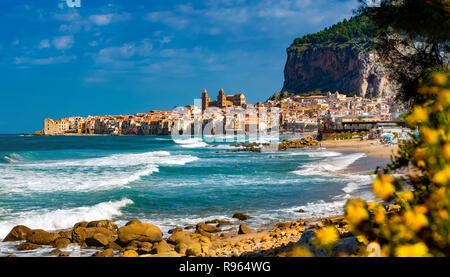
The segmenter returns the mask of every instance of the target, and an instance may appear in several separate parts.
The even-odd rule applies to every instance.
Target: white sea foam
[[[208,144],[204,142],[202,138],[193,138],[181,139],[177,139],[173,138],[173,141],[181,146],[181,147],[186,148],[200,148],[208,146]]]
[[[10,214],[0,222],[0,238],[4,238],[15,225],[24,225],[32,229],[43,229],[49,231],[58,230],[72,227],[75,223],[83,221],[89,221],[107,219],[111,219],[122,214],[120,210],[125,206],[133,204],[132,200],[125,198],[123,200],[103,202],[92,206],[86,206],[67,209],[60,209],[51,211],[47,210],[36,210]]]
[[[3,158],[3,160],[9,163],[19,163],[24,161],[25,160],[20,154],[14,153],[10,153],[12,154],[6,155]]]
[[[329,174],[333,174],[337,172],[346,168],[357,160],[365,156],[365,154],[361,153],[355,153],[353,154],[331,157],[317,161],[313,161],[308,163],[304,165],[298,170],[292,172],[299,175],[314,175]]]
[[[126,186],[131,183],[139,180],[143,177],[159,171],[159,166],[166,165],[182,165],[197,160],[197,157],[189,155],[172,155],[166,151],[159,151],[135,154],[117,154],[105,157],[88,159],[49,161],[29,161],[26,163],[9,164],[0,166],[0,192],[5,193],[21,193],[67,191],[84,191],[107,190]]]

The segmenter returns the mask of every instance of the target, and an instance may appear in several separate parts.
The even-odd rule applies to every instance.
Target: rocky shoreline
[[[268,257],[280,255],[301,240],[302,235],[305,231],[322,226],[326,222],[332,222],[338,224],[340,231],[345,238],[347,232],[342,224],[344,218],[322,219],[312,223],[302,220],[277,224],[273,229],[257,231],[250,230],[243,222],[237,227],[228,228],[231,223],[226,221],[216,220],[201,222],[194,226],[181,227],[170,230],[167,238],[163,238],[163,233],[157,226],[137,220],[133,220],[119,228],[114,222],[107,220],[77,223],[71,229],[52,232],[38,229],[34,230],[22,225],[15,226],[5,238],[3,242],[16,242],[17,252],[34,250],[43,247],[48,247],[50,256],[67,257],[71,255],[63,250],[73,244],[77,244],[83,249],[94,249],[98,250],[92,257],[231,257],[236,256],[257,257],[261,256]],[[239,218],[241,222],[246,219],[246,215],[238,214],[234,216]],[[15,253],[8,256],[15,257]]]
[[[225,152],[250,152],[285,151],[289,149],[299,149],[312,147],[316,147],[321,143],[315,139],[311,137],[305,137],[307,138],[295,139],[290,140],[285,138],[281,143],[260,143],[256,142],[250,143],[232,144],[230,145],[239,149],[232,149]]]

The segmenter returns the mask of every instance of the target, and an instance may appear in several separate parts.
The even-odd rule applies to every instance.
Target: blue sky
[[[201,97],[201,92],[206,88],[214,99],[220,87],[228,93],[245,93],[248,102],[264,101],[282,87],[286,49],[296,37],[318,31],[343,19],[352,16],[352,10],[358,6],[357,0],[221,0],[185,1],[159,0],[81,0],[81,8],[69,8],[65,0],[1,0],[0,5],[0,133],[33,132],[43,128],[43,120],[48,117],[57,118],[72,116],[131,114],[155,109],[172,110],[174,106],[193,104],[193,99]]]

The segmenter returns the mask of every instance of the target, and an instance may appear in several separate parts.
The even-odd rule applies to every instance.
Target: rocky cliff
[[[353,18],[350,20],[339,23],[318,33],[310,35],[294,40],[293,44],[287,49],[287,60],[284,71],[285,80],[282,92],[301,94],[313,91],[332,92],[337,91],[341,93],[366,97],[384,96],[392,93],[392,84],[388,79],[382,66],[378,62],[371,43],[372,31],[369,25],[360,18]]]

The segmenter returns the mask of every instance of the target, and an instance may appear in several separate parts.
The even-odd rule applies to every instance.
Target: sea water
[[[25,225],[32,229],[58,230],[72,227],[76,222],[109,219],[121,225],[134,218],[159,226],[166,236],[168,230],[175,227],[182,227],[217,218],[238,223],[232,216],[236,212],[246,213],[252,217],[246,223],[249,227],[257,229],[267,225],[282,221],[342,214],[342,209],[347,199],[353,197],[370,198],[369,185],[373,176],[345,172],[346,168],[363,157],[362,153],[342,153],[324,150],[300,150],[266,153],[240,152],[226,152],[234,147],[227,143],[208,142],[200,137],[182,140],[165,137],[130,137],[94,136],[39,137],[10,135],[1,135],[0,140],[0,239],[4,238],[15,225]],[[0,255],[8,252],[12,244],[0,243]],[[304,209],[305,213],[299,213],[298,209]]]

